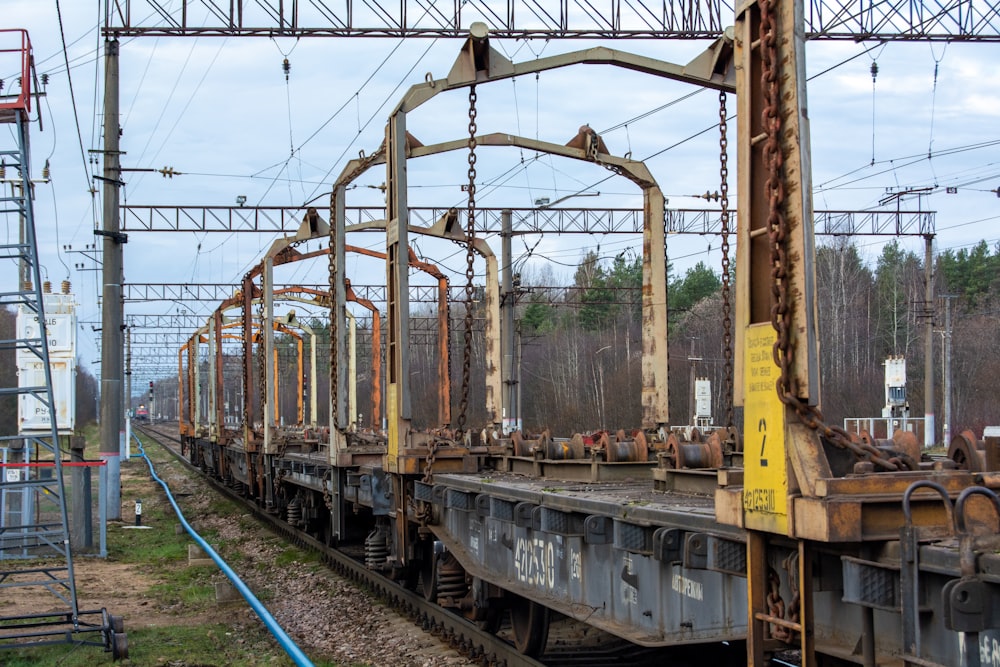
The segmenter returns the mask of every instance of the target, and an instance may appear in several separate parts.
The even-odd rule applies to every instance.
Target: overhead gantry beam
[[[147,232],[248,233],[286,233],[296,231],[301,224],[301,207],[274,207],[137,205],[127,204],[121,207],[122,229],[130,233]],[[626,234],[637,235],[642,233],[643,209],[611,208],[477,207],[475,214],[475,233],[495,235],[502,233],[502,213],[510,210],[512,217],[512,233],[516,235],[539,234]],[[932,211],[823,210],[815,212],[816,234],[836,236],[925,236],[935,234],[936,213]],[[721,218],[719,209],[666,209],[664,213],[667,234],[721,234]],[[372,223],[384,220],[385,207],[344,207],[345,232],[385,231]],[[450,208],[410,206],[407,217],[412,228],[429,227],[449,213]],[[730,224],[735,224],[736,212],[730,212]]]
[[[417,0],[352,2],[265,0],[255,2],[206,3],[202,0],[182,0],[178,3],[164,3],[158,0],[122,0],[107,3],[104,36],[144,36],[377,37],[409,38],[465,37],[473,21],[485,22],[496,38],[707,39],[716,37],[734,21],[732,10],[724,3],[702,0],[690,3],[635,0],[598,3],[561,0],[539,3],[534,8],[520,1],[488,2],[480,0],[441,5]],[[987,0],[960,2],[898,2],[809,0],[805,28],[807,39],[943,41],[1000,41],[997,3]]]

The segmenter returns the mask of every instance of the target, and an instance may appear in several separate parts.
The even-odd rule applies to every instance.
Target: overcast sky
[[[167,179],[153,173],[125,173],[124,198],[131,204],[230,205],[242,194],[250,205],[298,205],[315,199],[322,209],[331,185],[347,160],[380,145],[387,115],[410,85],[447,74],[462,43],[457,39],[142,38],[121,40],[121,144],[124,168],[173,168],[185,175]],[[937,251],[1000,240],[1000,75],[995,44],[889,43],[869,51],[873,44],[811,42],[807,48],[815,209],[865,209],[876,207],[889,189],[937,187],[920,202],[905,199],[902,208],[937,211]],[[581,66],[479,87],[478,132],[505,132],[562,144],[585,122],[602,133],[611,154],[645,158],[673,208],[703,208],[712,205],[690,196],[719,188],[718,131],[710,128],[718,121],[718,94],[689,86],[608,67]],[[69,278],[80,301],[81,360],[90,365],[99,357],[91,324],[99,323],[99,271],[76,271],[75,264],[94,265],[80,253],[59,252],[64,244],[83,250],[100,224],[100,201],[86,192],[102,165],[85,164],[86,151],[101,148],[103,71],[100,2],[61,2],[65,56],[55,1],[3,0],[3,24],[30,31],[38,72],[50,74],[42,110],[44,132],[32,125],[32,150],[36,179],[46,158],[51,162],[51,183],[36,189],[35,214],[45,272],[54,283]],[[481,149],[478,165],[478,205],[526,207],[542,197],[552,200],[581,191],[601,195],[568,199],[566,206],[640,207],[641,195],[633,185],[595,166],[511,149]],[[128,283],[234,282],[263,255],[274,236],[132,232],[125,248],[125,276]],[[464,206],[465,154],[412,161],[408,168],[411,205]],[[564,281],[587,248],[608,257],[641,247],[639,239],[617,237],[547,236],[534,247],[529,272],[547,265]],[[467,136],[467,93],[443,94],[408,117],[408,130],[425,144]],[[680,274],[699,260],[719,270],[718,238],[678,235],[669,239],[669,257]],[[693,59],[707,43],[636,40],[604,44],[681,64]],[[494,48],[516,61],[582,49],[597,42],[492,40]],[[348,195],[347,205],[381,205],[382,168],[369,171]],[[458,248],[416,240],[419,250],[460,279],[464,257]],[[354,283],[383,283],[384,265],[373,259],[351,259],[347,270]],[[129,303],[125,313],[210,312],[215,304]],[[325,262],[314,275],[299,267],[277,280],[311,282],[325,281]],[[862,238],[858,243],[873,262],[886,239]],[[370,234],[348,242],[383,249],[384,237]],[[730,185],[735,193],[735,147],[732,143]],[[908,238],[903,244],[921,255],[922,241]],[[1,280],[10,285],[16,273],[5,265]],[[14,74],[8,62],[0,61],[0,78]],[[539,239],[530,238],[514,251],[522,254]],[[287,81],[281,63],[287,56],[291,66]],[[69,58],[73,93],[64,63]],[[873,86],[871,63],[879,65]]]

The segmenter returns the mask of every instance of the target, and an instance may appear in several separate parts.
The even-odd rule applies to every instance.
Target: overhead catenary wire
[[[626,125],[623,127],[626,129],[626,133],[628,130],[627,125]],[[354,98],[356,103],[358,99],[356,95]],[[295,179],[288,179],[290,181]],[[316,185],[322,185],[318,183],[317,183]],[[360,121],[359,123],[359,128],[360,126]],[[520,172],[518,173],[522,173],[524,172]]]
[[[68,51],[62,17],[61,4],[59,0],[56,0],[56,6],[62,50],[67,69],[67,79],[70,93],[71,103],[79,145],[80,155],[82,162],[87,191],[93,193],[89,177],[89,170],[83,142],[82,133],[79,118],[79,113],[73,83],[72,76],[69,70]]]
[[[160,145],[150,159],[151,162],[155,161],[158,156],[168,144],[180,122],[186,115],[187,111],[193,102],[208,76],[228,42],[228,37],[222,42],[196,84],[194,89],[187,99],[183,107],[178,114],[163,139]],[[140,157],[140,162],[144,156],[149,144],[152,139],[152,134],[143,151]],[[146,173],[140,173],[137,184],[143,179]],[[174,88],[171,92],[171,98],[178,83],[175,82]],[[193,51],[188,56],[189,61]]]

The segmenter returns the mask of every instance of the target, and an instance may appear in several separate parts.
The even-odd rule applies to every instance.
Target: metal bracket
[[[119,179],[113,179],[97,175],[92,175],[92,178],[95,179],[117,185],[123,188],[126,184],[125,182]]]
[[[95,236],[109,237],[114,242],[121,245],[128,242],[128,234],[121,232],[115,232],[100,230],[94,230],[93,232]]]
[[[942,602],[945,627],[955,632],[979,632],[997,627],[997,622],[1000,618],[1000,593],[995,585],[990,584],[974,576],[951,580],[944,587],[942,593]]]

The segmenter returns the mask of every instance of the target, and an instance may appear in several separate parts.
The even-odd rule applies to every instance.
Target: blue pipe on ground
[[[187,532],[195,541],[201,549],[207,553],[248,603],[290,658],[300,667],[313,667],[313,663],[309,659],[281,627],[270,613],[231,568],[193,528],[186,520],[170,491],[168,485],[156,474],[152,462],[146,454],[141,441],[136,437],[140,454],[146,461],[153,479],[162,486],[181,523]]]

